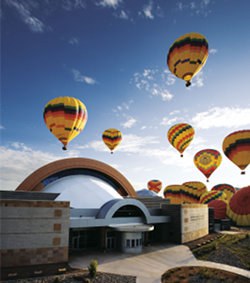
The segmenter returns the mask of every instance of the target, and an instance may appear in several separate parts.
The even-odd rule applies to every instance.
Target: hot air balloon
[[[240,130],[242,131],[237,131],[232,133],[225,137],[225,138],[222,145],[224,153],[232,162],[242,170],[241,174],[245,174],[245,173],[244,169],[247,167],[250,162],[250,130]]]
[[[250,185],[246,187],[242,188],[235,193],[231,199],[228,206],[227,213],[228,217],[233,220],[236,224],[236,225],[243,226],[250,226]]]
[[[114,128],[110,128],[110,129],[105,130],[102,135],[102,137],[103,141],[106,145],[111,151],[112,154],[113,152],[113,151],[120,143],[122,139],[122,133],[118,130]]]
[[[228,184],[220,184],[216,185],[210,190],[215,191],[223,191],[227,196],[227,200],[229,201],[236,191],[236,189],[232,186]]]
[[[183,203],[181,194],[182,190],[182,185],[169,185],[167,186],[166,186],[163,193],[165,198],[170,200],[170,204],[181,204]]]
[[[177,77],[186,81],[186,85],[187,87],[191,85],[191,80],[202,68],[205,64],[208,57],[208,42],[206,38],[202,35],[198,33],[193,33],[193,32],[184,35],[178,38],[172,45],[169,50],[167,57],[167,64],[171,72]]]
[[[84,128],[86,124],[88,115],[87,114],[87,110],[85,106],[79,99],[72,97],[58,97],[53,99],[47,103],[44,109],[43,115],[45,123],[47,127],[51,132],[63,145],[63,149],[66,150],[68,143],[78,135]]]
[[[200,201],[199,202],[203,204],[207,204],[214,200],[220,199],[226,202],[227,201],[227,197],[225,193],[221,191],[210,191],[203,193],[200,198]]]
[[[201,182],[197,181],[191,181],[181,184],[183,185],[182,198],[185,203],[199,203],[200,197],[201,195],[207,191],[207,189],[206,185]]]
[[[155,180],[150,180],[147,184],[147,186],[150,191],[155,191],[153,192],[159,193],[162,187],[162,182],[159,180],[157,180],[153,179]]]
[[[181,158],[183,155],[184,150],[189,146],[189,145],[193,139],[195,132],[192,126],[188,124],[184,123],[180,123],[172,126],[168,131],[167,135],[168,139],[172,146],[178,150],[181,154]]]
[[[222,159],[222,157],[219,151],[212,149],[205,149],[196,153],[194,157],[194,162],[196,166],[207,178],[207,183],[209,180],[209,178],[212,173],[218,168],[221,163]]]
[[[224,219],[226,218],[227,208],[227,204],[224,200],[218,199],[214,200],[213,200],[208,203],[208,207],[214,208],[214,219]]]

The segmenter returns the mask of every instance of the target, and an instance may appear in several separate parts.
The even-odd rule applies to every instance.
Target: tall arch
[[[44,185],[43,181],[52,176],[56,174],[64,171],[77,169],[80,170],[87,170],[88,172],[92,172],[101,176],[105,179],[110,181],[116,184],[116,189],[119,194],[123,196],[137,196],[136,192],[133,187],[127,179],[118,171],[109,165],[99,161],[91,159],[85,158],[67,158],[52,162],[42,167],[35,171],[31,174],[17,187],[16,191],[42,191],[45,185]]]

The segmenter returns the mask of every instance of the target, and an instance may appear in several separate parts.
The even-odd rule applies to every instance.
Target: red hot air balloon
[[[196,153],[194,157],[194,162],[196,166],[207,178],[207,183],[209,180],[209,178],[214,171],[218,168],[221,163],[222,159],[220,152],[216,150],[212,149],[205,149]]]
[[[153,192],[159,193],[162,188],[162,182],[159,180],[153,179],[155,180],[150,180],[147,184],[147,186],[150,191],[155,191]]]

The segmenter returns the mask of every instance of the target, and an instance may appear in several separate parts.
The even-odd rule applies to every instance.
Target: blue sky
[[[1,5],[1,117],[0,125],[1,141],[1,189],[13,190],[33,171],[52,161],[69,157],[84,157],[96,159],[107,163],[123,173],[137,190],[145,188],[149,179],[160,179],[164,187],[173,184],[180,184],[186,181],[205,181],[206,179],[193,163],[193,157],[197,151],[207,148],[214,148],[221,152],[223,160],[221,165],[210,178],[208,189],[219,183],[227,183],[239,187],[249,185],[249,167],[245,176],[240,175],[240,170],[226,158],[222,151],[222,143],[225,136],[236,130],[249,129],[250,123],[249,76],[250,54],[249,14],[250,6],[249,0],[190,0],[175,1],[123,0],[54,0],[2,0]],[[89,117],[84,131],[69,144],[69,150],[65,152],[61,150],[61,145],[47,129],[43,120],[43,108],[48,101],[59,96],[73,96],[78,98],[86,105]],[[176,78],[170,73],[166,64],[166,59],[169,47],[179,36],[191,32],[197,32],[205,35],[209,43],[209,56],[206,64],[202,70],[193,80],[192,87],[186,88],[182,80]],[[180,158],[178,153],[169,143],[166,136],[168,130],[174,123],[187,122],[195,128],[196,134],[192,143],[184,153],[184,158]],[[101,140],[102,131],[112,127],[120,129],[123,134],[123,141],[112,156]]]

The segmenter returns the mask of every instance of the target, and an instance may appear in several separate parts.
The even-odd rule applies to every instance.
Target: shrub
[[[98,264],[98,261],[96,260],[92,260],[89,265],[88,267],[89,275],[91,278],[95,278],[96,276]]]

